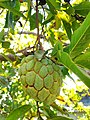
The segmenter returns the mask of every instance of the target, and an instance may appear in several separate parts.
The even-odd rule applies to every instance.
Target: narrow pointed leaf
[[[90,2],[88,1],[84,1],[86,2],[81,2],[81,3],[74,6],[75,12],[81,15],[82,15],[86,16],[90,11]]]
[[[72,60],[68,54],[69,53],[58,51],[59,56],[58,54],[59,62],[60,62],[74,73],[83,81],[81,82],[84,82],[86,86],[90,88],[90,79],[89,75],[88,75],[81,70]]]
[[[7,9],[12,12],[13,12],[13,14],[17,15],[26,19],[26,18],[21,12],[16,10],[16,9],[12,7],[8,4],[4,2],[0,2],[0,6],[1,6],[6,9]]]
[[[6,120],[6,118],[2,115],[0,115],[0,120]]]
[[[42,24],[46,24],[53,20],[54,18],[53,14],[51,13],[49,13],[47,17]]]
[[[74,120],[71,118],[62,116],[59,116],[49,119],[46,120]]]
[[[56,115],[53,110],[51,110],[49,106],[43,106],[42,108],[44,115],[48,117],[48,118],[52,118],[56,116]]]
[[[77,56],[89,46],[90,40],[90,13],[89,13],[86,18],[85,20],[80,27],[76,30],[72,36],[70,45],[69,49],[70,47],[70,56],[73,58]]]
[[[2,43],[2,47],[8,49],[10,46],[10,42],[8,41],[3,41]]]
[[[71,34],[71,28],[70,23],[66,21],[63,19],[62,20],[63,24],[66,31],[67,35],[70,41],[71,40],[71,36],[72,32]]]
[[[3,87],[7,87],[8,83],[8,81],[4,76],[0,76],[0,85]]]
[[[55,0],[46,0],[47,2],[48,3],[52,5],[54,9],[59,10],[60,6],[59,2],[58,2]]]
[[[0,1],[1,2],[5,2],[6,1],[6,2],[10,0],[1,0]]]
[[[47,3],[49,7],[50,11],[52,14],[56,14],[56,9],[60,9],[59,8],[58,4],[59,5],[55,0],[46,0]]]
[[[62,114],[64,115],[68,115],[68,113],[66,109],[64,110],[66,111],[63,110],[61,106],[60,106],[54,102],[51,104],[51,106]]]
[[[90,69],[90,52],[87,52],[77,57],[76,58],[75,60],[74,58],[74,62],[79,65],[86,68]]]
[[[0,33],[0,42],[2,42],[4,35],[4,31],[3,29]]]
[[[17,120],[22,117],[23,117],[26,112],[30,110],[29,109],[32,107],[29,105],[24,105],[16,109],[10,113],[6,120]]]
[[[31,14],[30,23],[30,30],[34,30],[36,27],[36,14],[35,12],[32,16]],[[39,23],[42,23],[42,16],[39,12],[38,17],[39,15]]]

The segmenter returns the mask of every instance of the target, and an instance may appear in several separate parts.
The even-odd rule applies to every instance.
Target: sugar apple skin
[[[46,104],[51,104],[56,98],[59,94],[60,90],[60,87],[62,82],[61,77],[60,66],[55,64],[55,63],[50,60],[49,58],[45,57],[40,60],[35,57],[35,55],[30,55],[22,59],[21,64],[21,65],[18,72],[19,72],[20,78],[24,91],[29,95],[31,95],[29,96],[37,101],[44,102]]]

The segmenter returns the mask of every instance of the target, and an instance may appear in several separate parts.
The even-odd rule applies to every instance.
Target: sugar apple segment
[[[60,93],[60,86],[57,86],[56,98]]]
[[[48,60],[49,59],[45,58],[41,60],[41,63],[43,63],[43,65],[48,65]]]
[[[59,88],[60,90],[59,83],[60,82],[54,82],[54,83],[51,89],[50,90],[51,93],[53,94],[57,94],[58,89],[56,88]]]
[[[48,71],[46,66],[42,66],[39,72],[39,74],[43,79],[48,73]]]
[[[35,63],[34,70],[37,74],[42,66],[42,63],[38,61]]]
[[[39,89],[43,88],[43,81],[41,77],[37,75],[36,76],[34,86],[37,90],[41,90]]]
[[[21,66],[18,71],[18,73],[21,77],[22,74],[21,69]]]
[[[26,74],[27,70],[26,69],[26,63],[22,63],[24,64],[21,66],[21,74]]]
[[[49,59],[48,60],[48,64],[51,65],[54,63]]]
[[[33,98],[35,98],[37,95],[37,90],[33,87],[28,86],[26,90],[27,93]]]
[[[33,59],[27,63],[26,68],[28,71],[32,70],[32,68],[33,68],[35,63]]]
[[[52,102],[56,99],[56,95],[50,94],[45,100],[46,105],[47,104],[49,104],[54,103]]]
[[[34,57],[34,55],[30,55],[26,57],[25,61],[27,62],[33,59]]]
[[[53,73],[53,77],[54,81],[59,81],[58,78],[59,80],[60,76],[58,72],[54,71]]]
[[[25,59],[27,58],[23,58],[21,62],[21,64],[22,66],[24,62],[25,64]]]
[[[21,83],[24,85],[26,85],[26,76],[22,75],[21,78]]]
[[[53,76],[51,75],[47,75],[44,79],[44,86],[49,89],[52,87],[54,81],[53,80]]]
[[[36,75],[34,71],[30,71],[32,72],[27,72],[26,77],[26,83],[29,85],[33,85],[34,84]]]
[[[48,90],[44,88],[42,90],[38,92],[38,98],[41,99],[39,100],[43,102],[49,95],[50,94],[49,90]]]
[[[26,85],[22,85],[22,88],[25,94],[27,94],[27,90],[26,92],[27,88],[24,86]]]
[[[55,71],[59,72],[60,68],[59,66],[54,63],[53,62],[53,67]]]
[[[50,75],[51,74],[52,74],[54,70],[53,69],[52,65],[47,65],[47,69]]]

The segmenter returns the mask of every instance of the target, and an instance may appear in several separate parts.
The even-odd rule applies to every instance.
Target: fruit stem
[[[36,0],[36,22],[37,34],[37,40],[35,40],[39,43],[36,45],[40,44],[40,40],[39,31],[39,21],[38,12],[39,14],[38,9],[38,0]]]
[[[38,0],[36,0],[36,22],[37,34],[37,41],[36,39],[37,44],[36,49],[42,49],[42,45],[40,41],[39,28],[39,18],[38,14],[39,16],[38,5]]]

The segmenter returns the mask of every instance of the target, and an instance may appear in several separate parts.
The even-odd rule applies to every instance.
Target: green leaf
[[[74,120],[71,118],[62,116],[59,116],[49,119],[46,120]]]
[[[28,7],[28,13],[30,11],[31,1],[32,0],[27,0],[28,5],[27,3]]]
[[[54,102],[51,104],[51,106],[62,114],[65,115],[69,115],[66,109],[64,108],[66,110],[63,110],[63,108]]]
[[[5,26],[3,27],[7,28],[11,28],[12,31],[14,31],[14,16],[12,12],[8,11],[7,10],[6,17]]]
[[[59,67],[61,68],[61,71],[64,77],[67,75],[69,75],[68,69],[64,66]]]
[[[65,10],[66,13],[70,15],[74,15],[75,14],[75,10],[71,5],[69,8]]]
[[[90,77],[79,68],[72,60],[68,54],[69,53],[58,51],[58,55],[57,58],[59,59],[59,63],[60,62],[74,73],[83,81],[81,82],[84,82],[86,86],[90,88]]]
[[[30,23],[30,30],[34,30],[36,27],[36,14],[35,12],[32,16],[31,14]],[[39,12],[38,16],[39,20],[39,23],[42,23],[42,16]]]
[[[6,118],[2,115],[0,115],[0,120],[6,120]]]
[[[13,4],[14,8],[18,11],[20,10],[20,1],[18,0],[13,0],[14,4],[14,6]]]
[[[62,20],[63,24],[66,31],[67,35],[69,39],[70,40],[71,40],[71,36],[72,32],[71,31],[71,27],[70,23],[63,19]]]
[[[57,10],[60,10],[60,6],[59,2],[58,2],[55,0],[46,0],[48,5],[49,5],[53,6],[51,7]]]
[[[48,117],[48,118],[52,118],[56,116],[56,115],[53,110],[50,109],[50,106],[48,106],[44,105],[42,108],[44,115]]]
[[[13,23],[14,19],[13,14],[12,12],[9,12],[8,17],[8,27],[10,27],[13,31],[14,29],[14,21]]]
[[[7,11],[6,16],[6,18],[4,19],[6,19],[4,28],[8,28],[8,19],[9,11]]]
[[[10,47],[10,42],[6,41],[2,41],[2,47],[7,49],[8,48]]]
[[[61,26],[61,19],[56,16],[55,17],[55,29],[57,29],[58,30]]]
[[[42,24],[46,24],[53,20],[54,18],[53,14],[51,13],[49,13],[47,17]]]
[[[17,120],[22,117],[24,117],[24,114],[28,111],[30,111],[28,110],[32,107],[29,105],[24,105],[14,110],[10,113],[6,119],[7,120]]]
[[[75,12],[76,13],[80,14],[81,15],[86,16],[90,11],[90,2],[86,1],[85,2],[81,2],[81,3],[74,6]]]
[[[6,1],[6,2],[10,0],[1,0],[0,1],[1,2],[5,2]]]
[[[80,25],[75,19],[72,23],[72,28],[73,32],[79,28],[80,26]]]
[[[55,56],[57,54],[58,50],[63,51],[63,47],[60,41],[57,41],[54,47],[52,52],[52,56]]]
[[[49,7],[50,11],[52,14],[56,14],[56,10],[58,6],[56,1],[54,0],[46,0],[47,3]]]
[[[0,33],[0,42],[2,42],[4,35],[4,31],[3,29]]]
[[[75,63],[83,67],[90,69],[90,52],[85,52],[87,53],[84,53],[81,55],[75,58],[74,61]]]
[[[3,76],[0,76],[0,85],[3,87],[7,87],[8,83],[7,79]]]
[[[2,2],[4,3],[0,2],[0,6],[4,8],[9,10],[9,11],[13,12],[13,14],[17,15],[26,19],[26,18],[21,12],[14,8],[15,7],[9,6],[11,5],[7,3],[9,2]]]
[[[76,30],[72,36],[70,46],[69,45],[70,52],[70,56],[73,58],[77,56],[83,51],[87,48],[90,42],[90,13],[89,13],[86,18],[85,20],[80,27]]]

